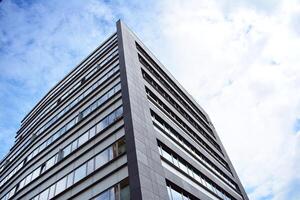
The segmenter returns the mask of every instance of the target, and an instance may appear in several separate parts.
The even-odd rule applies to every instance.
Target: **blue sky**
[[[22,1],[2,0],[0,4],[0,157],[4,156],[12,145],[21,120],[47,91],[106,38],[115,31],[115,22],[120,18],[126,22],[171,72],[205,109],[210,115],[230,157],[251,199],[294,200],[300,199],[300,145],[299,141],[300,129],[300,69],[299,65],[300,51],[300,3],[296,0],[234,0],[206,0],[114,1],[99,1],[95,0],[77,1]]]

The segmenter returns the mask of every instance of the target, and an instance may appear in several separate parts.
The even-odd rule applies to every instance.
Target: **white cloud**
[[[164,1],[159,22],[164,35],[159,44],[164,44],[163,50],[158,51],[166,65],[175,67],[170,71],[175,71],[176,76],[191,93],[209,113],[230,156],[244,185],[250,190],[250,199],[259,199],[265,197],[269,197],[273,199],[292,199],[288,189],[292,183],[299,182],[299,173],[300,168],[299,157],[299,134],[293,133],[293,126],[300,113],[300,70],[299,66],[300,36],[294,26],[295,15],[299,14],[298,5],[291,1],[284,1],[262,5],[249,6],[247,1],[231,9],[219,6],[217,1]],[[295,200],[300,194],[293,193]],[[229,6],[236,6],[235,2]]]

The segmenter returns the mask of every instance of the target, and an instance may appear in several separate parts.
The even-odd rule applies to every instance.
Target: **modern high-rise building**
[[[0,200],[21,199],[30,200],[65,199],[96,200],[189,200],[231,199],[240,200],[248,198],[208,115],[183,88],[143,44],[122,22],[117,21],[117,31],[76,67],[46,94],[22,121],[21,126],[16,135],[15,143],[0,164]]]

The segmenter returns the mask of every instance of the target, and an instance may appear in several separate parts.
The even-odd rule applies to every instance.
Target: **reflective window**
[[[39,200],[47,200],[48,199],[48,195],[49,191],[47,188],[46,190],[42,192],[39,196]]]
[[[71,186],[73,184],[74,180],[74,173],[70,173],[67,177],[67,188]]]
[[[88,161],[87,164],[87,174],[89,174],[93,172],[94,170],[94,159],[92,159]]]
[[[78,146],[80,146],[86,142],[86,140],[87,142],[89,138],[88,137],[88,132],[86,132],[86,133],[79,137],[78,142]]]
[[[56,184],[52,185],[49,189],[49,195],[48,199],[50,199],[54,197],[55,195],[55,188]]]
[[[109,161],[109,152],[110,151],[106,150],[104,151],[95,157],[95,167],[96,169],[102,166]]]
[[[91,138],[95,136],[96,132],[96,127],[95,126],[93,127],[89,130],[89,138]]]
[[[62,150],[63,154],[62,156],[65,157],[71,153],[71,144],[69,145]]]
[[[83,165],[75,170],[74,173],[74,183],[78,182],[80,180],[86,176],[86,164]]]
[[[59,194],[60,193],[66,189],[67,177],[64,177],[64,178],[57,182],[56,185],[55,195]]]

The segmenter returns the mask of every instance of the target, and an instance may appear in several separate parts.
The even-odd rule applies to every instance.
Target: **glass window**
[[[75,151],[73,150],[77,149],[78,144],[78,140],[74,140],[76,141],[73,141],[71,151]]]
[[[46,143],[47,141],[46,146],[49,146],[52,142],[52,137],[51,137],[46,141]]]
[[[39,200],[47,200],[48,198],[49,189],[46,189],[46,190],[42,192],[39,196]]]
[[[94,170],[94,159],[92,159],[88,161],[87,164],[87,174],[89,174],[93,172]]]
[[[86,108],[82,113],[82,118],[83,118],[89,114],[90,113],[90,109],[88,108]]]
[[[167,152],[163,149],[162,148],[162,153],[163,157],[167,159],[168,161],[172,162],[172,156]]]
[[[96,131],[96,127],[95,126],[93,127],[89,130],[89,138],[91,138],[95,136]]]
[[[46,146],[46,142],[42,143],[40,147],[39,146],[39,151],[43,150]]]
[[[108,120],[108,124],[112,124],[114,122],[115,118],[115,113],[113,113],[109,115]]]
[[[179,161],[179,165],[180,169],[184,171],[186,173],[188,173],[188,169],[186,165]]]
[[[33,171],[32,176],[32,180],[33,180],[39,176],[40,172],[40,168],[41,170],[40,166],[39,168]]]
[[[25,179],[24,179],[20,182],[19,187],[20,189],[24,187],[25,185]]]
[[[53,136],[53,141],[55,141],[59,136],[59,132],[56,132]]]
[[[46,169],[45,170],[49,169],[51,167],[55,164],[55,156],[54,156],[46,162]]]
[[[119,155],[125,152],[126,150],[125,140],[123,139],[121,140],[119,140],[117,144],[118,144],[118,151],[117,155]]]
[[[55,195],[55,188],[56,184],[53,184],[49,189],[49,195],[48,199],[50,199],[54,197]]]
[[[86,142],[87,140],[88,142],[88,132],[86,132],[86,133],[79,137],[78,142],[78,146],[80,146]]]
[[[130,192],[128,179],[125,180],[120,183],[120,199],[123,200],[130,200]]]
[[[119,85],[115,86],[115,92],[119,91],[121,88],[121,84],[117,84]]]
[[[104,151],[95,157],[95,167],[96,169],[102,166],[109,161],[109,153],[108,149]]]
[[[69,145],[68,146],[64,148],[62,152],[63,152],[63,155],[61,156],[65,157],[71,153],[71,144]]]
[[[202,182],[200,176],[198,174],[194,173],[194,177],[198,182],[202,184]]]
[[[98,102],[97,101],[91,105],[90,108],[91,111],[95,110],[97,107]]]
[[[67,188],[71,186],[72,184],[73,186],[74,176],[74,172],[73,172],[69,174],[68,173],[67,180],[67,187],[66,185]]]
[[[59,131],[61,136],[62,135],[65,133],[66,129],[65,125],[64,127],[62,127]]]
[[[64,178],[57,182],[56,185],[55,195],[59,194],[60,193],[66,189],[67,177],[64,177]]]
[[[68,130],[75,125],[75,119],[71,120],[66,126],[66,130]]]
[[[75,170],[74,173],[74,183],[78,182],[80,180],[86,176],[86,164],[83,165]]]
[[[168,185],[167,187],[168,195],[170,200],[172,199],[171,193],[171,189]]]
[[[94,199],[97,200],[110,200],[110,190],[108,190],[102,193]],[[114,200],[113,198],[112,200]]]
[[[29,174],[26,178],[25,183],[26,186],[30,181],[31,183],[32,174],[33,173]]]
[[[104,119],[97,124],[97,133],[98,133],[108,126],[108,118],[106,118]]]
[[[182,200],[182,196],[181,193],[178,192],[172,189],[171,190],[172,196],[172,200]]]
[[[121,116],[123,113],[123,108],[122,107],[118,108],[115,112],[116,118]]]

